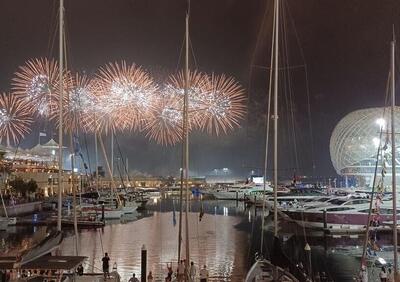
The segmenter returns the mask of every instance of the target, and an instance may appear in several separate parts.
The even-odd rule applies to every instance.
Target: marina
[[[148,258],[148,268],[159,280],[167,276],[166,263],[176,263],[176,254],[178,226],[174,222],[174,210],[178,201],[177,197],[172,196],[154,201],[149,205],[147,211],[141,212],[136,218],[108,221],[102,229],[83,229],[79,231],[79,245],[81,249],[80,255],[87,257],[83,263],[85,273],[101,272],[101,257],[104,252],[108,252],[113,265],[115,261],[122,280],[129,279],[132,273],[141,274],[141,250],[144,244],[147,250]],[[200,265],[205,263],[209,268],[211,281],[241,281],[250,267],[259,246],[258,241],[260,232],[261,210],[246,209],[244,202],[214,200],[210,199],[202,200],[192,198],[191,205],[190,223],[193,227],[190,236],[192,243],[191,252]],[[352,281],[357,275],[357,269],[362,251],[358,246],[362,242],[363,235],[355,236],[343,233],[334,235],[307,230],[307,239],[311,247],[312,253],[313,269],[318,273],[326,272],[333,281]],[[15,251],[28,239],[35,233],[38,235],[55,228],[55,226],[19,226],[9,228],[9,232],[0,232],[3,241],[2,250],[15,255]],[[302,249],[299,245],[304,244],[303,230],[295,224],[282,220],[279,224],[284,242],[284,250],[293,258],[306,265],[306,261]],[[68,228],[61,249],[62,256],[73,256],[74,241],[73,228]],[[381,233],[381,244],[390,244],[390,233]],[[271,236],[271,217],[266,217],[266,236]],[[391,261],[390,250],[386,247],[386,254],[382,257],[389,262]],[[371,275],[379,273],[379,267],[370,267]],[[202,207],[205,214],[199,222],[198,214]],[[344,260],[346,261],[346,268],[337,268]],[[19,234],[15,237],[7,239],[7,234]],[[118,236],[118,243],[111,240],[112,236]],[[374,263],[374,258],[368,260]],[[154,235],[148,237],[149,232]]]
[[[24,2],[16,0],[0,5],[0,90],[0,281],[87,282],[111,281],[146,282],[267,282],[400,281],[398,235],[400,231],[400,199],[398,195],[400,159],[400,109],[398,105],[398,19],[400,4],[391,0],[378,6],[372,1],[337,1],[323,5],[317,1],[267,0],[242,1],[234,0],[207,1],[185,0],[158,1],[50,0]]]

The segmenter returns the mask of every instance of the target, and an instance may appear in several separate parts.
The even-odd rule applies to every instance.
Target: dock
[[[53,219],[51,218],[49,219],[45,219],[41,220],[41,219],[36,220],[28,219],[18,219],[16,224],[18,225],[16,226],[38,226],[53,225],[57,225],[57,219]],[[79,228],[100,228],[105,226],[105,222],[101,221],[94,221],[78,220],[77,223]],[[73,227],[74,223],[73,220],[69,219],[62,219],[62,225],[65,227]]]

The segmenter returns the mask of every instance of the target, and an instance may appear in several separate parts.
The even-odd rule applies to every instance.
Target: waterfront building
[[[9,166],[9,174],[1,176],[8,180],[18,177],[26,181],[33,180],[37,183],[39,189],[38,193],[49,196],[57,193],[58,185],[58,143],[51,139],[46,144],[38,144],[31,148],[23,149],[24,148],[2,147],[0,149],[4,155],[4,162]],[[64,187],[64,192],[68,193],[72,191],[72,182],[71,169],[64,169],[63,179]],[[76,170],[76,181],[78,189],[81,187],[81,180],[83,176]],[[67,167],[68,162],[67,157],[70,157],[69,151],[64,146],[64,155],[65,163],[64,168]],[[4,171],[3,174],[7,174]]]
[[[384,179],[385,187],[390,190],[391,176],[391,135],[390,108],[379,107],[381,108],[371,108],[358,110],[350,113],[340,120],[333,131],[330,141],[330,153],[333,166],[338,174],[347,178],[350,177],[357,179],[358,186],[368,187],[372,188],[378,147],[382,149],[382,153],[379,157],[378,168],[378,182],[381,176],[382,166],[384,162],[386,169],[386,175]],[[395,111],[396,139],[396,163],[400,170],[400,107],[396,107]]]

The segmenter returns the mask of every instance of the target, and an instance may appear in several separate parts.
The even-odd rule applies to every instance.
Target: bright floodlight
[[[385,119],[381,118],[379,118],[376,120],[376,124],[379,125],[380,128],[384,129],[386,124],[386,123]]]
[[[378,139],[380,138],[374,137],[372,140],[373,143],[376,148],[379,147],[380,140]]]

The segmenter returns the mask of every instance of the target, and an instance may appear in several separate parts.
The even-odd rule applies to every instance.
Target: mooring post
[[[147,264],[147,250],[145,245],[143,245],[141,251],[141,282],[146,282]]]
[[[324,232],[328,231],[327,230],[327,212],[325,208],[323,211],[323,222]]]
[[[105,206],[103,202],[102,205],[102,212],[101,219],[104,223],[105,219]]]

